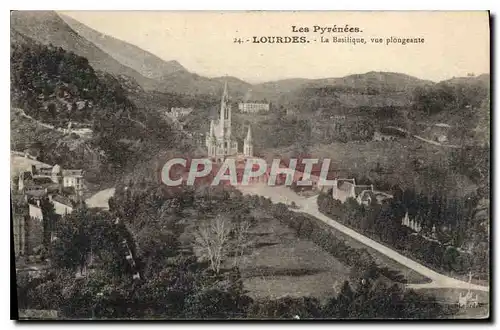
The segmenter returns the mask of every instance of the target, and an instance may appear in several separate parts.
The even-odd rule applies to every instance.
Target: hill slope
[[[23,35],[39,43],[46,45],[52,44],[53,46],[60,47],[67,51],[73,52],[88,59],[89,63],[94,69],[105,71],[112,74],[119,75],[126,75],[134,78],[139,84],[145,88],[150,89],[156,88],[157,82],[151,79],[145,77],[136,71],[122,64],[89,41],[78,34],[59,17],[55,12],[49,11],[13,11],[11,14],[11,29],[16,37],[11,42],[17,42],[22,39],[19,35]]]
[[[164,61],[156,56],[135,46],[96,31],[75,20],[65,16],[64,19],[56,13],[51,11],[14,11],[11,15],[11,29],[40,43],[47,45],[51,44],[86,58],[94,69],[105,71],[114,75],[130,76],[146,90],[156,90],[162,92],[196,95],[219,95],[222,88],[221,79],[217,78],[212,79],[200,76],[185,69],[176,61]],[[227,77],[232,83],[232,97],[244,97],[251,85],[234,77]]]
[[[186,71],[186,69],[176,61],[165,61],[154,55],[136,46],[115,38],[96,31],[74,19],[65,15],[59,14],[60,17],[76,32],[81,36],[91,42],[112,57],[124,65],[135,70],[145,77],[153,79],[160,79],[173,73],[179,71]]]

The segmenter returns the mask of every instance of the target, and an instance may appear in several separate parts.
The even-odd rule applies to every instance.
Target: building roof
[[[70,207],[73,207],[73,203],[69,198],[59,195],[54,195],[52,198],[52,200],[60,203]]]
[[[38,167],[52,167],[48,164],[46,164],[36,160],[24,157],[21,153],[13,151],[11,151],[11,177],[18,175],[22,172],[26,171],[30,171],[32,170],[32,166],[34,165]]]
[[[40,198],[46,195],[46,190],[44,189],[29,189],[24,191],[26,195],[31,197]]]
[[[33,184],[36,185],[42,186],[52,184],[54,183],[50,177],[46,176],[34,176],[33,179]]]
[[[61,167],[57,164],[55,165],[54,165],[52,169],[52,173],[53,175],[58,174],[60,174],[61,171]]]
[[[65,177],[73,176],[75,177],[79,176],[83,176],[83,170],[79,169],[77,170],[62,170],[62,175]]]

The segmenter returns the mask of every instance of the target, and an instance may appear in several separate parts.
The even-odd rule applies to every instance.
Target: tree
[[[453,247],[448,247],[445,251],[442,260],[443,265],[447,270],[452,271],[459,271],[461,266],[460,259],[460,253]]]
[[[251,222],[246,219],[241,219],[235,227],[235,242],[236,242],[234,259],[233,266],[238,266],[245,251],[245,249],[248,243],[248,233],[251,226]]]
[[[342,286],[339,294],[336,300],[336,309],[334,314],[341,318],[347,318],[349,315],[351,308],[350,308],[354,298],[354,293],[348,281],[345,281]]]
[[[195,242],[201,249],[210,262],[211,268],[217,275],[220,271],[221,264],[227,252],[227,248],[230,237],[231,229],[231,225],[227,219],[220,216],[218,216],[207,223],[203,223],[199,225],[197,230],[195,233]]]

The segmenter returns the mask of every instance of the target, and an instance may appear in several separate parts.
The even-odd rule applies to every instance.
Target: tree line
[[[379,204],[375,199],[368,205],[358,204],[356,200],[350,198],[344,203],[333,199],[330,192],[321,194],[318,198],[318,206],[321,212],[352,228],[370,237],[387,244],[435,269],[453,274],[465,274],[472,270],[477,277],[488,279],[489,259],[489,240],[487,228],[481,219],[475,217],[479,198],[475,195],[467,196],[463,198],[448,198],[435,194],[430,197],[421,193],[417,195],[411,188],[404,191],[396,190],[392,201]],[[401,223],[407,212],[410,219],[421,225],[421,232],[417,233]]]

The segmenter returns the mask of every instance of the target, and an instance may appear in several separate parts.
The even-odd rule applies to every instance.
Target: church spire
[[[214,121],[213,118],[210,122],[210,131],[209,136],[212,137],[210,138],[215,137],[214,126]]]
[[[221,112],[220,114],[221,120],[227,119],[227,115],[226,113],[229,99],[227,87],[227,80],[225,80],[223,94],[222,93],[221,104]]]
[[[222,101],[224,102],[228,100],[227,82],[227,78],[224,83],[224,89],[222,97]]]
[[[252,140],[251,127],[249,126],[246,138],[245,137],[245,141],[251,142]]]
[[[251,127],[249,126],[248,130],[247,135],[244,141],[244,148],[243,152],[245,157],[253,157],[253,145],[252,140]]]

